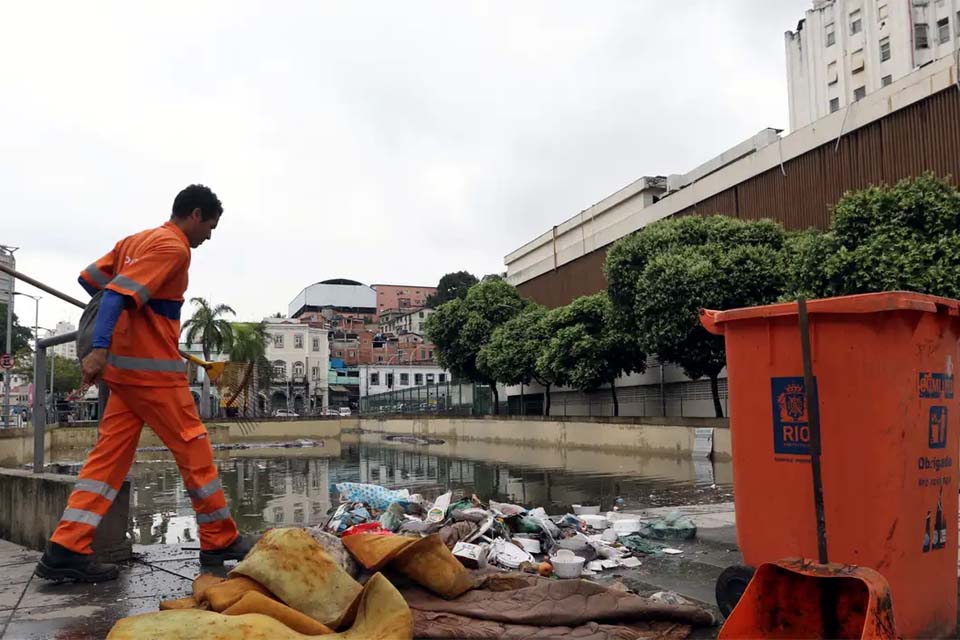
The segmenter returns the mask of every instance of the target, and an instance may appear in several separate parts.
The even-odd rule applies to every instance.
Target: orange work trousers
[[[210,550],[227,547],[238,537],[238,530],[227,506],[207,432],[197,413],[192,395],[187,387],[150,387],[110,384],[110,395],[100,423],[98,440],[84,463],[61,520],[50,540],[78,553],[90,554],[95,530],[116,496],[134,460],[143,423],[148,424],[174,456],[196,513],[201,549]]]

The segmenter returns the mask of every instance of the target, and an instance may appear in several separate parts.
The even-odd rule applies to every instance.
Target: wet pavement
[[[127,616],[156,611],[161,600],[185,597],[190,593],[192,581],[200,572],[198,553],[188,545],[135,545],[136,560],[124,564],[119,580],[101,584],[55,584],[40,580],[31,574],[40,554],[6,542],[0,541],[0,640],[48,639],[75,640],[104,637],[116,621]],[[740,560],[735,548],[732,503],[679,509],[694,520],[699,530],[697,541],[671,544],[685,552],[677,556],[650,556],[643,558],[641,566],[632,569],[618,568],[592,578],[602,583],[618,581],[641,593],[670,590],[712,606],[714,582],[722,569]],[[642,511],[643,519],[653,519],[676,508]],[[716,628],[698,632],[697,638],[715,637]],[[224,575],[231,565],[224,568],[206,572]]]

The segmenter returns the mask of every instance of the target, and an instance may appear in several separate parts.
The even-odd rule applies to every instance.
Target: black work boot
[[[242,561],[257,541],[257,539],[252,537],[239,535],[229,546],[221,549],[200,551],[200,563],[204,566],[221,566],[225,561],[232,560]]]
[[[69,580],[92,583],[103,582],[113,580],[118,577],[119,569],[116,564],[102,563],[95,561],[92,555],[76,553],[56,543],[50,542],[35,569],[35,574],[41,578],[58,582]]]

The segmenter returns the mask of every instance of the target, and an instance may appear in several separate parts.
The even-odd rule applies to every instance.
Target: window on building
[[[829,23],[825,25],[825,38],[826,46],[829,47],[834,45],[836,41],[835,27],[834,23]]]
[[[428,358],[431,359],[433,358],[433,350],[431,349],[432,350],[428,350]]]
[[[429,384],[434,384],[435,382],[435,376],[433,373],[430,373],[426,374],[426,383]]]
[[[419,318],[422,319],[424,318],[424,312],[420,311],[419,314]]]
[[[938,33],[939,44],[947,44],[950,40],[950,31],[949,18],[943,18],[937,22]]]
[[[888,19],[889,15],[889,9],[887,4],[883,4],[878,7],[878,20],[882,22]]]
[[[382,355],[378,355],[377,358],[378,362],[383,362],[383,357]]]
[[[386,384],[388,388],[393,388],[394,384],[394,374],[392,373],[387,373],[386,376]]]
[[[409,374],[407,373],[401,373],[400,376],[400,385],[403,386],[408,386],[409,384]]]
[[[423,374],[421,373],[418,373],[414,374],[414,383],[417,387],[423,384]]]
[[[280,349],[284,349],[284,336],[281,334],[277,334],[273,336],[274,348]]]
[[[369,384],[372,386],[379,386],[379,372],[371,372],[369,376]]]
[[[861,100],[865,97],[866,91],[865,86],[858,87],[854,91],[853,98],[855,102]]]
[[[892,56],[891,50],[890,37],[886,37],[880,40],[880,58],[881,62],[884,62],[890,60]]]
[[[304,363],[299,361],[294,363],[293,368],[293,375],[297,377],[303,377],[304,373]]]
[[[311,375],[312,379],[317,379],[319,376],[319,368],[317,367],[312,367],[311,371]]]
[[[929,25],[924,23],[919,23],[914,25],[915,33],[915,45],[917,49],[925,49],[929,48]]]
[[[420,349],[419,358],[422,360],[426,359],[426,352],[424,349]]]
[[[851,69],[854,74],[864,71],[865,63],[864,51],[862,48],[855,51],[851,54]]]
[[[273,363],[273,371],[275,379],[286,379],[286,362],[279,360]]]
[[[355,351],[352,350],[347,353],[349,353],[349,357],[355,357]]]
[[[440,373],[437,375],[439,375],[438,379],[440,383],[445,383],[446,381],[446,374],[444,373]]]
[[[892,84],[893,80],[892,79],[892,75],[887,75],[883,77],[881,81],[883,86],[885,87],[891,84]]]
[[[861,10],[858,9],[850,13],[850,30],[851,36],[862,32],[862,15]]]
[[[839,98],[832,98],[829,103],[830,114],[839,110],[840,107],[839,102]]]
[[[315,352],[320,351],[320,338],[316,337],[315,337],[313,338],[312,339],[312,350]]]
[[[838,65],[836,61],[828,63],[827,72],[828,85],[832,85],[838,83]]]
[[[294,349],[302,349],[304,343],[303,334],[294,334]]]

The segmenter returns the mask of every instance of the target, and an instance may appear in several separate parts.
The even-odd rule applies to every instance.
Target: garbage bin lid
[[[944,311],[953,316],[960,316],[960,301],[948,298],[903,291],[894,291],[809,300],[807,306],[808,314],[861,314],[903,310],[921,311],[934,313]],[[798,304],[794,302],[743,308],[724,311],[701,310],[701,320],[705,327],[715,333],[722,333],[722,328],[715,326],[737,320],[791,316],[798,315]]]

